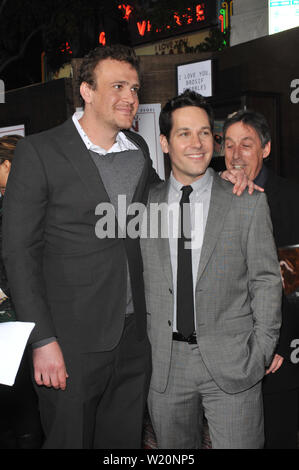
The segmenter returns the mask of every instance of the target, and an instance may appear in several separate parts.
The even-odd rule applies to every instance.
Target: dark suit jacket
[[[127,264],[128,259],[138,337],[144,337],[146,330],[146,312],[143,281],[143,270],[139,239],[96,238],[95,227],[99,218],[95,214],[95,208],[101,202],[110,202],[96,167],[89,154],[71,119],[58,127],[29,137],[18,143],[7,187],[4,204],[3,251],[9,281],[18,317],[21,321],[34,321],[36,325],[29,341],[35,342],[55,335],[64,348],[69,347],[83,352],[111,350],[119,342],[123,328],[126,304]],[[153,169],[147,146],[141,137],[129,132],[129,137],[141,144],[146,162],[132,201],[146,203],[149,185],[157,176]]]
[[[268,177],[264,188],[268,199],[273,227],[274,237],[276,246],[280,247],[299,243],[299,219],[298,214],[299,192],[299,187],[291,181],[278,176],[273,171],[268,168]],[[263,382],[264,393],[267,393],[299,387],[299,364],[294,364],[290,361],[290,357],[293,350],[290,346],[291,340],[299,338],[299,303],[291,303],[283,296],[282,323],[280,334],[279,344],[276,352],[285,358],[283,365],[276,373],[267,375]]]

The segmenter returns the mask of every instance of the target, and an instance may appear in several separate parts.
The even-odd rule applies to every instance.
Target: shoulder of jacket
[[[233,190],[234,184],[220,177],[218,173],[214,172],[213,175],[214,181],[217,185],[218,189],[219,188],[229,195],[231,194],[233,198],[234,201],[240,201],[241,204],[243,200],[244,201],[256,201],[260,196],[265,197],[265,196],[264,192],[259,191],[255,190],[254,191],[251,195],[248,193],[248,188],[246,188],[240,196],[233,194]]]
[[[47,141],[60,136],[63,138],[64,135],[67,130],[71,131],[74,130],[75,132],[75,128],[72,122],[71,118],[70,118],[65,121],[57,126],[51,128],[37,133],[31,134],[25,137],[24,141],[32,143],[33,145],[38,142]],[[73,130],[72,128],[73,125]]]
[[[159,200],[161,193],[165,191],[168,185],[168,181],[166,180],[167,181],[163,181],[156,183],[155,183],[152,185],[151,185],[149,193],[149,198],[152,200]]]

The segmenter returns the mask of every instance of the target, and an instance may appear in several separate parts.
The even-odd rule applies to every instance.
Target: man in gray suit
[[[201,95],[187,90],[181,95],[169,101],[162,110],[160,118],[161,144],[164,153],[169,153],[172,165],[170,180],[159,184],[151,190],[148,209],[151,236],[142,240],[149,335],[152,346],[153,368],[149,397],[149,410],[159,448],[200,448],[204,414],[207,418],[213,448],[262,448],[264,439],[261,381],[271,361],[278,337],[280,324],[281,280],[267,202],[263,193],[243,194],[238,198],[232,193],[231,184],[223,180],[208,166],[213,153],[213,120],[211,110]],[[152,208],[161,207],[160,218],[153,216]],[[175,233],[178,223],[183,220],[182,231]],[[182,206],[182,216],[174,209]],[[191,238],[191,245],[185,241]]]

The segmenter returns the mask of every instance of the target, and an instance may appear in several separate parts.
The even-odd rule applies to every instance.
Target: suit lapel
[[[110,200],[97,168],[90,155],[86,147],[74,125],[71,118],[65,122],[63,129],[63,148],[65,157],[68,159],[85,186],[86,190],[90,195],[94,199],[98,202],[110,202]],[[61,144],[61,138],[60,140],[60,146]]]
[[[146,200],[143,200],[143,196],[144,190],[146,186],[149,174],[149,161],[145,158],[144,166],[136,188],[132,199],[132,202],[140,201],[146,204]]]
[[[231,193],[224,190],[222,180],[216,175],[214,175],[211,193],[211,197],[209,210],[204,237],[197,277],[197,282],[198,282],[212,254],[222,230],[226,217],[226,215],[230,208],[233,196],[234,196],[231,188]],[[173,285],[169,243],[168,238],[163,238],[159,235],[157,242],[160,259],[163,260],[163,267],[164,273],[170,285]],[[168,202],[168,197],[169,181],[154,190],[153,197],[151,197],[151,202],[166,203]],[[161,227],[160,225],[158,233],[161,234]],[[159,191],[156,196],[155,191]],[[165,219],[163,223],[167,223]]]
[[[209,210],[203,242],[197,276],[197,282],[198,282],[212,254],[222,230],[226,216],[231,204],[232,199],[234,196],[231,188],[231,193],[225,191],[222,186],[223,182],[217,175],[213,175],[214,179],[212,186]]]
[[[168,237],[162,238],[160,235],[168,232],[168,220],[164,217],[162,220],[162,225],[160,218],[159,221],[158,234],[159,234],[157,242],[159,255],[162,262],[163,268],[164,273],[170,286],[174,285],[173,284],[172,273],[172,269],[170,256],[170,252],[169,241]],[[151,202],[166,203],[167,205],[168,200],[169,180],[168,182],[163,183],[159,190],[157,200],[151,200]],[[165,223],[166,225],[161,226]]]
[[[277,177],[272,171],[268,169],[268,177],[266,183],[264,187],[264,190],[267,196],[270,207],[275,208],[278,206],[280,211],[281,200],[280,187],[279,181]]]

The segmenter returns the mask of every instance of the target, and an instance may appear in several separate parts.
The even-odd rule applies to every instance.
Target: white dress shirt
[[[99,146],[92,143],[80,124],[79,121],[82,117],[85,111],[78,111],[73,114],[72,119],[77,130],[79,134],[87,148],[87,149],[99,154],[103,155],[130,150],[135,150],[139,149],[134,145],[134,143],[129,140],[123,132],[119,132],[116,137],[116,141],[108,151]]]

